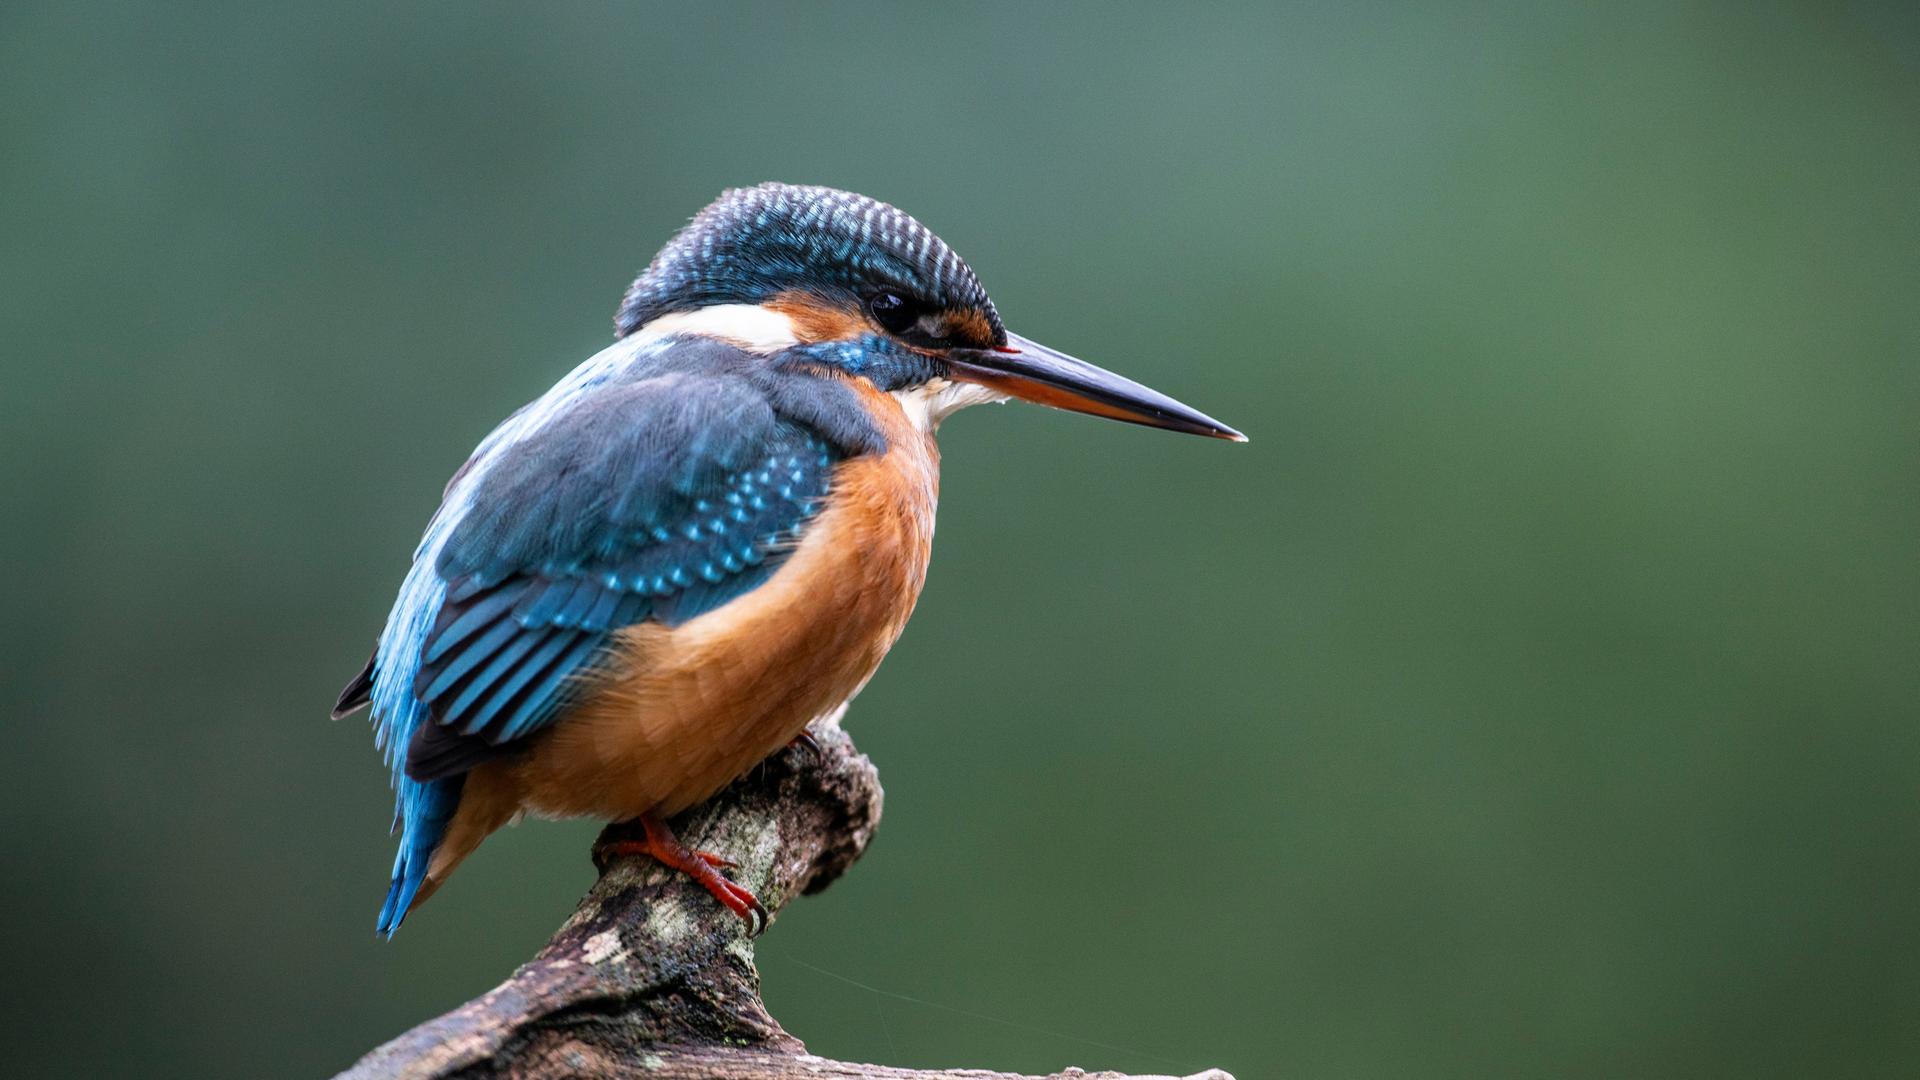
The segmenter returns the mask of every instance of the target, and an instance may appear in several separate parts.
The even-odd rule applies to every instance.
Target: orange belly
[[[650,622],[620,632],[615,663],[596,678],[584,697],[524,754],[481,766],[470,775],[459,815],[477,824],[521,810],[547,815],[628,819],[647,812],[668,816],[705,799],[797,736],[809,722],[839,707],[862,687],[902,631],[923,584],[930,555],[937,487],[937,450],[930,435],[915,429],[893,399],[863,384],[864,398],[890,440],[887,454],[850,459],[836,468],[830,499],[784,564],[765,584],[726,605],[672,629]]]

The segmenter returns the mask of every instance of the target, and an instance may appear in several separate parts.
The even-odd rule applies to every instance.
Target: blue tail
[[[396,798],[394,826],[400,837],[389,890],[376,920],[376,932],[391,938],[424,884],[431,856],[442,841],[460,799],[462,777],[426,782],[415,781],[405,774],[405,757],[416,730],[430,720],[426,706],[414,691],[422,645],[444,598],[445,588],[433,570],[431,549],[445,527],[440,514],[429,528],[383,632],[370,669],[371,685],[368,694],[376,741],[391,771]]]
[[[464,776],[421,783],[402,776],[398,782],[396,817],[400,838],[390,887],[377,919],[376,932],[390,938],[402,921],[425,879],[432,854],[439,845],[458,804]]]

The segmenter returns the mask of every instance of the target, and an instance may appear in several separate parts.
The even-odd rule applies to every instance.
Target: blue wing
[[[408,775],[424,782],[456,774],[542,728],[565,707],[579,678],[602,655],[614,631],[647,619],[677,625],[743,594],[770,577],[822,501],[839,451],[810,429],[775,414],[766,399],[745,383],[716,379],[652,379],[595,393],[536,435],[507,448],[478,481],[468,511],[439,552],[436,571],[446,584],[445,598],[424,643],[413,689],[433,721],[415,732],[405,763]]]
[[[720,342],[682,342],[655,354],[596,358],[495,430],[457,477],[427,534],[369,668],[342,696],[342,709],[371,699],[378,738],[395,769],[401,846],[379,928],[390,933],[406,912],[456,807],[463,774],[481,761],[511,751],[563,713],[582,677],[601,663],[617,630],[650,619],[674,626],[757,588],[777,569],[825,498],[833,466],[847,456],[885,447],[854,394],[837,380],[778,370]]]

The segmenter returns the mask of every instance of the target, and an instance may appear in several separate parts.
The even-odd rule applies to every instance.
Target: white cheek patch
[[[798,343],[792,320],[786,314],[755,304],[723,304],[663,315],[648,322],[629,335],[629,339],[640,345],[677,335],[689,335],[719,338],[756,352],[773,352],[788,348]]]
[[[925,432],[934,432],[943,420],[954,412],[973,405],[1004,402],[1009,398],[980,384],[936,378],[923,385],[892,391],[892,395],[918,430]]]

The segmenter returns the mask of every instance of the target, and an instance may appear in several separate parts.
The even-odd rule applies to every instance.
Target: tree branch
[[[575,912],[537,956],[492,991],[373,1050],[340,1077],[352,1080],[507,1077],[645,1076],[652,1078],[864,1078],[868,1080],[1021,1080],[1011,1074],[975,1070],[921,1071],[839,1062],[810,1056],[764,1009],[745,925],[688,878],[641,857],[622,857],[601,868],[601,876]],[[824,889],[861,855],[880,817],[882,793],[872,762],[857,752],[834,718],[813,725],[818,751],[796,749],[777,755],[716,797],[671,822],[689,846],[722,852],[741,864],[729,874],[757,894],[772,915],[796,896]],[[1167,1080],[1069,1069],[1053,1076],[1083,1080]],[[602,841],[636,838],[637,827],[610,826]],[[1233,1080],[1212,1069],[1188,1080]]]

